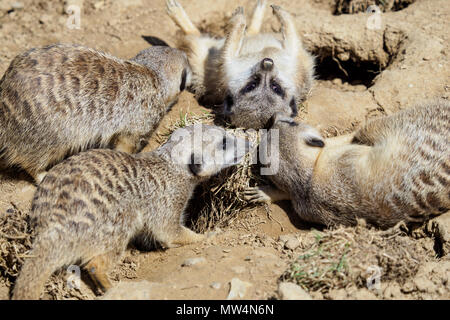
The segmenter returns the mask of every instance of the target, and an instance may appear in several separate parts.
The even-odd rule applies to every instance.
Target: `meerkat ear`
[[[304,135],[304,139],[306,144],[310,146],[317,147],[321,147],[321,148],[325,146],[325,144],[324,140],[319,133],[315,132],[315,130],[308,130]]]

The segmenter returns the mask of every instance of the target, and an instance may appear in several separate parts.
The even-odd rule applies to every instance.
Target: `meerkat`
[[[369,122],[353,134],[325,140],[315,129],[305,124],[295,122],[288,117],[281,114],[274,115],[272,128],[279,131],[269,130],[260,147],[266,150],[275,132],[279,133],[279,166],[268,177],[276,187],[266,186],[250,188],[246,191],[246,198],[251,201],[266,201],[291,200],[295,211],[303,220],[328,226],[337,225],[354,225],[358,219],[363,219],[368,223],[385,229],[401,222],[414,227],[432,217],[443,213],[450,209],[450,103],[443,100],[407,109],[387,117],[377,119]]]
[[[304,48],[297,32],[294,20],[290,14],[278,6],[272,5],[273,13],[281,24],[281,33],[260,33],[266,7],[266,0],[257,1],[249,26],[247,26],[242,6],[237,8],[228,22],[226,38],[217,39],[201,33],[193,24],[181,5],[176,0],[167,0],[167,11],[172,20],[178,25],[184,34],[178,48],[186,52],[192,69],[192,83],[189,90],[194,93],[199,102],[207,106],[219,108],[221,112],[233,126],[257,129],[263,128],[274,112],[285,112],[294,117],[298,114],[298,105],[305,100],[313,84],[314,59]]]
[[[36,234],[30,255],[25,261],[13,291],[13,299],[38,299],[49,276],[60,267],[74,263],[83,265],[100,289],[105,291],[112,286],[106,273],[120,258],[130,241],[138,239],[141,245],[150,244],[158,240],[166,249],[204,240],[206,235],[196,233],[184,226],[185,208],[197,185],[224,168],[235,165],[241,161],[251,146],[246,139],[235,137],[219,127],[204,125],[195,125],[176,130],[166,144],[153,151],[133,155],[118,151],[106,149],[91,150],[72,156],[51,169],[38,187],[32,203],[31,221]]]
[[[47,169],[69,155],[95,147],[102,148],[106,147],[130,153],[138,152],[170,107],[177,99],[180,92],[189,84],[191,71],[185,53],[179,50],[165,47],[151,47],[142,51],[130,60],[123,60],[92,49],[77,45],[58,44],[32,49],[19,55],[13,60],[0,82],[0,158],[3,167],[19,166],[29,173],[37,183],[41,181]]]

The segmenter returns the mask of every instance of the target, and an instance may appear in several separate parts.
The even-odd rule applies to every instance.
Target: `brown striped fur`
[[[72,156],[51,169],[38,187],[32,203],[31,219],[36,234],[30,255],[25,261],[14,288],[13,299],[38,299],[49,276],[62,266],[76,263],[83,265],[101,289],[106,290],[111,286],[106,273],[119,260],[129,242],[134,239],[139,239],[141,245],[147,246],[155,240],[167,248],[178,246],[203,240],[206,235],[198,234],[183,226],[185,208],[197,184],[222,169],[240,162],[247,151],[248,143],[244,140],[226,133],[222,128],[203,125],[201,129],[203,133],[202,139],[192,142],[193,127],[177,129],[168,142],[153,152],[132,155],[122,152],[104,149],[91,150]],[[207,162],[215,152],[225,152],[226,163]],[[189,161],[192,157],[200,160],[193,168]]]
[[[450,103],[444,99],[404,110],[393,115],[370,121],[352,135],[324,140],[325,147],[308,145],[308,139],[323,140],[317,131],[307,125],[294,123],[282,115],[278,115],[272,128],[280,130],[280,170],[269,178],[285,195],[277,198],[291,199],[296,212],[305,220],[330,226],[337,224],[351,225],[356,223],[356,218],[364,218],[368,223],[384,228],[390,227],[401,221],[408,223],[421,223],[432,217],[443,213],[450,209]],[[254,200],[268,200],[271,191],[250,189],[247,195]]]
[[[0,158],[3,166],[19,166],[26,170],[36,181],[40,180],[39,174],[68,155],[95,147],[112,147],[118,150],[133,153],[139,151],[164,115],[180,94],[183,72],[190,79],[190,69],[185,54],[178,50],[165,47],[154,47],[146,49],[130,60],[122,60],[95,50],[76,45],[57,44],[41,48],[35,48],[17,56],[12,62],[0,82]]]

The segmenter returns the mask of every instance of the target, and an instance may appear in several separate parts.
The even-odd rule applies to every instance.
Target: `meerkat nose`
[[[261,66],[263,70],[267,71],[271,71],[273,68],[274,63],[272,59],[268,58],[264,58],[261,63]]]

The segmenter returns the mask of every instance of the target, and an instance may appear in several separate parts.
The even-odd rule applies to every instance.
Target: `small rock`
[[[221,288],[221,283],[217,282],[212,282],[210,285],[210,287],[217,290]]]
[[[301,243],[300,242],[296,237],[294,237],[290,239],[285,243],[285,246],[287,249],[294,250],[298,247],[299,247]]]
[[[190,267],[188,266],[198,265],[206,262],[206,259],[203,257],[198,257],[196,258],[190,258],[185,260],[181,265],[183,267]]]
[[[229,253],[232,251],[229,249],[223,249],[223,252],[225,253]]]
[[[230,283],[230,290],[228,295],[226,299],[229,300],[233,300],[238,298],[242,299],[244,297],[247,290],[253,284],[246,282],[245,282],[237,278],[233,278]]]
[[[436,286],[432,281],[428,279],[424,276],[417,276],[419,277],[415,277],[413,281],[418,290],[422,292],[427,292],[431,293],[435,292],[437,287]]]
[[[100,298],[103,300],[146,300],[158,297],[152,297],[153,294],[158,293],[159,289],[164,285],[157,283],[152,283],[145,280],[137,282],[121,282],[112,288],[108,290],[106,294]]]
[[[401,289],[398,283],[394,282],[394,283],[388,285],[385,290],[384,289],[383,295],[385,299],[398,298],[401,296]]]
[[[278,291],[281,300],[312,300],[311,296],[304,290],[299,286],[296,284],[288,282],[280,282],[278,286]]]
[[[245,273],[246,269],[245,267],[241,266],[233,266],[235,267],[231,267],[231,270],[236,273],[239,274]]]
[[[401,290],[402,290],[402,292],[406,293],[410,293],[414,291],[415,290],[415,286],[414,285],[411,281],[407,281],[403,286]]]
[[[338,78],[336,78],[332,80],[332,83],[335,85],[342,85],[342,79]]]
[[[24,8],[24,4],[22,2],[16,1],[14,3],[13,1],[11,5],[12,9],[16,10],[20,10]]]

